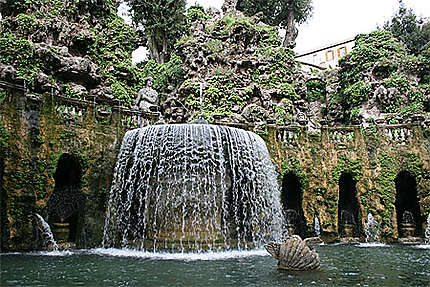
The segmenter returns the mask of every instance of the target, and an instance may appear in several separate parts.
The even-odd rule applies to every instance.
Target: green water
[[[134,252],[104,249],[57,253],[1,254],[1,286],[373,286],[430,286],[430,249],[419,249],[411,246],[361,247],[349,245],[325,245],[317,247],[322,267],[320,271],[308,272],[289,272],[276,269],[276,260],[266,255],[265,251],[237,252],[227,252],[216,254],[193,254],[189,255]]]

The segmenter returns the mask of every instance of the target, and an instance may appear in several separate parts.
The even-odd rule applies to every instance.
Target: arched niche
[[[353,177],[351,173],[342,173],[339,179],[339,189],[338,212],[338,232],[341,237],[350,237],[359,236],[361,232],[361,221],[357,196],[356,182]]]
[[[397,217],[397,222],[399,237],[407,237],[418,236],[422,235],[422,217],[420,212],[419,203],[417,195],[417,184],[415,179],[409,172],[405,171],[401,171],[395,179],[396,193],[396,200],[395,205]]]
[[[53,229],[55,239],[60,242],[72,242],[77,243],[83,226],[84,218],[84,213],[86,201],[86,196],[81,192],[82,171],[82,167],[78,157],[71,154],[62,154],[58,161],[56,170],[54,174],[55,185],[54,190],[47,204],[48,210],[49,222]]]
[[[304,216],[303,208],[302,204],[303,198],[303,193],[302,186],[300,180],[296,174],[292,172],[289,172],[284,175],[282,182],[282,190],[281,197],[283,209],[284,219],[287,228],[290,234],[292,233],[300,235],[301,237],[305,237],[306,229],[306,220]]]

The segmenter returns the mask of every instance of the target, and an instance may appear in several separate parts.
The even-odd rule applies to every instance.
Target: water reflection
[[[315,247],[320,255],[322,267],[320,271],[308,272],[296,272],[277,270],[276,260],[258,250],[233,253],[214,254],[211,260],[194,260],[191,253],[182,258],[180,254],[173,257],[161,259],[162,255],[154,253],[143,256],[115,254],[99,249],[76,252],[55,256],[41,253],[21,254],[1,254],[1,286],[69,286],[73,285],[92,286],[428,286],[430,275],[430,249],[420,249],[410,246],[391,245],[387,248],[374,247],[362,248],[352,245],[324,245]],[[203,254],[194,254],[196,257]]]

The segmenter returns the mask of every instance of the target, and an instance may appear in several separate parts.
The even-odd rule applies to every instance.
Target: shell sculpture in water
[[[274,242],[270,242],[264,246],[267,251],[276,259],[278,259],[278,268],[282,269],[299,271],[314,270],[319,268],[320,264],[319,255],[314,251],[297,235],[292,236],[287,238],[284,243]]]

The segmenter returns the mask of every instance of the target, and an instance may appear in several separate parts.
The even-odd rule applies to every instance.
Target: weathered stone
[[[88,86],[94,86],[99,83],[100,83],[102,76],[98,73],[96,65],[90,60],[85,58],[79,57],[71,57],[67,58],[63,58],[61,62],[62,69],[61,67],[58,71],[58,74],[65,79],[82,83]]]
[[[250,104],[244,108],[242,113],[241,116],[250,122],[257,123],[263,121],[265,121],[269,116],[268,112],[262,107],[258,105],[254,104]]]
[[[138,93],[138,96],[133,103],[133,107],[139,109],[143,111],[156,111],[158,110],[159,100],[158,92],[152,88],[153,82],[154,81],[152,77],[148,77],[145,81],[146,87],[142,88]]]
[[[13,66],[10,65],[6,65],[2,63],[0,63],[0,79],[12,81],[16,78],[16,71]]]

